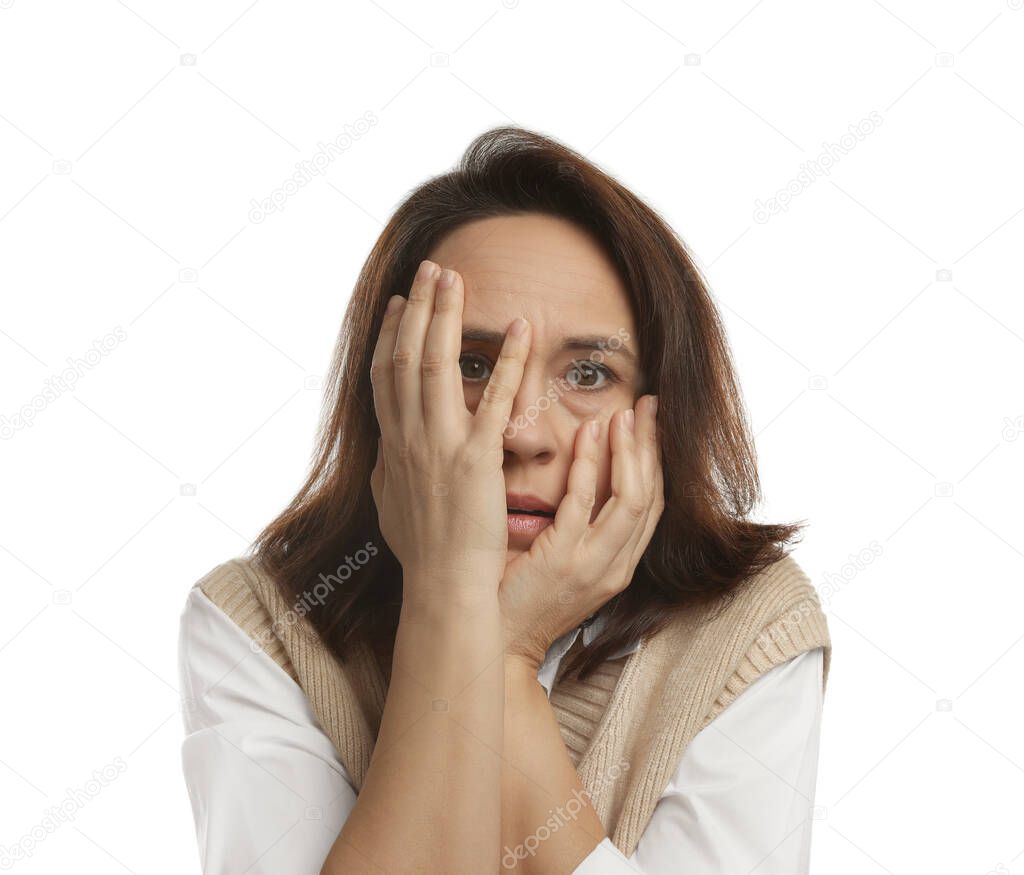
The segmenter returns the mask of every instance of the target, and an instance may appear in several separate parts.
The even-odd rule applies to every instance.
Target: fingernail
[[[628,430],[631,434],[634,430],[634,412],[632,409],[628,409],[625,413],[624,417],[624,421],[627,432]]]
[[[440,273],[439,284],[438,282],[440,288],[448,288],[454,284],[455,274],[451,269],[445,269]]]
[[[658,407],[658,396],[654,395],[656,396],[652,396],[651,411],[652,415],[657,413]]]
[[[600,425],[598,421],[594,420],[589,423],[589,430],[591,438],[595,440],[599,439],[600,429]]]
[[[393,295],[388,301],[385,312],[389,315],[397,311],[403,297],[399,295]]]
[[[512,324],[510,328],[511,334],[517,337],[521,337],[525,334],[528,322],[522,317],[518,317]]]

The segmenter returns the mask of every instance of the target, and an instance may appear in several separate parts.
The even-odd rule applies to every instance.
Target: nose
[[[555,456],[557,448],[557,435],[558,399],[551,394],[541,375],[527,367],[513,403],[508,424],[503,434],[506,464],[511,458],[517,457],[522,460],[548,461]]]

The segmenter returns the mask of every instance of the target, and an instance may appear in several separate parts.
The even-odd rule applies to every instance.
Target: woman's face
[[[643,387],[635,325],[627,292],[608,258],[588,235],[566,220],[537,213],[478,219],[450,233],[426,257],[461,274],[465,290],[461,367],[466,405],[474,413],[496,362],[505,332],[517,316],[524,316],[532,326],[531,342],[522,380],[504,436],[504,474],[507,494],[533,495],[556,509],[566,492],[577,429],[592,417],[601,423],[597,492],[591,519],[595,518],[610,495],[609,419],[618,410],[634,407]],[[509,524],[508,560],[527,550],[543,522],[515,516]]]

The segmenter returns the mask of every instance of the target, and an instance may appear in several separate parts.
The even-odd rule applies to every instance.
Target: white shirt
[[[207,875],[317,875],[357,798],[347,773],[329,737],[323,732],[301,687],[264,651],[250,649],[248,636],[198,588],[191,589],[180,621],[179,665],[185,732],[181,758],[193,812],[203,872]],[[574,875],[737,875],[807,875],[822,703],[822,651],[820,647],[805,652],[761,675],[689,743],[632,856],[627,859],[607,837],[574,869]],[[574,642],[578,628],[553,643],[537,674],[548,693],[562,656]],[[600,611],[592,625],[582,630],[587,645],[603,623]]]

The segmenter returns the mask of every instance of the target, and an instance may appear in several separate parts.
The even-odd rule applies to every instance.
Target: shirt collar
[[[538,679],[550,697],[555,677],[563,656],[571,647],[582,630],[584,646],[588,646],[606,626],[608,621],[606,606],[602,606],[598,611],[578,626],[563,635],[551,644],[538,670]],[[609,659],[615,659],[632,653],[639,648],[641,639],[637,638],[610,654]]]
[[[575,628],[554,641],[550,646],[544,661],[546,663],[558,660],[571,648],[581,631],[583,635],[583,645],[588,647],[605,628],[608,622],[607,606],[605,605]],[[630,654],[637,650],[640,644],[640,638],[635,638],[612,653],[606,658],[615,659]]]

